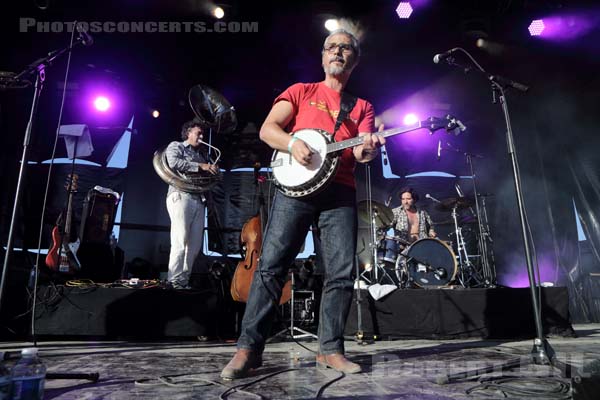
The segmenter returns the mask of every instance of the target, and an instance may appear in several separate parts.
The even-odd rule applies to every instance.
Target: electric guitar
[[[58,219],[57,224],[52,231],[52,236],[53,244],[46,257],[46,265],[52,270],[59,273],[72,274],[81,269],[81,265],[76,254],[79,248],[80,242],[78,238],[75,242],[69,242],[70,238],[72,221],[72,211],[73,194],[77,191],[78,177],[76,174],[72,176],[69,174],[67,183],[65,187],[69,193],[68,197],[66,217],[64,219],[64,236],[61,232],[63,223],[63,218],[62,213]]]
[[[314,152],[309,165],[304,166],[296,161],[289,152],[276,150],[273,155],[271,164],[274,181],[281,191],[289,197],[303,197],[317,193],[325,187],[334,177],[339,165],[339,155],[342,150],[360,145],[364,142],[364,138],[360,136],[338,142],[333,141],[332,135],[322,129],[300,129],[291,135],[304,141]],[[384,137],[392,136],[424,128],[429,129],[432,134],[437,130],[444,129],[448,132],[457,135],[466,128],[460,121],[448,114],[445,118],[432,117],[407,127],[390,129],[375,133]]]

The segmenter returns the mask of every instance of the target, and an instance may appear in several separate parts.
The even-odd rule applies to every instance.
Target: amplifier
[[[108,244],[113,227],[117,208],[120,199],[118,193],[106,188],[96,186],[89,190],[84,201],[79,236],[82,243]]]

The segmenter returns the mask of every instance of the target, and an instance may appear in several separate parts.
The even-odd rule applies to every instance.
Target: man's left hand
[[[359,136],[363,137],[364,142],[359,148],[362,157],[358,157],[358,161],[365,162],[371,161],[373,159],[378,155],[378,148],[385,144],[386,140],[383,136],[376,133],[359,133]],[[378,132],[384,131],[384,126],[382,123],[379,127]]]

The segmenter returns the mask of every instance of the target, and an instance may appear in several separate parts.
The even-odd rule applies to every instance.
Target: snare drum
[[[425,238],[416,241],[411,245],[397,258],[396,265],[396,274],[400,280],[402,276],[407,276],[410,281],[417,286],[424,288],[438,288],[446,286],[454,280],[457,272],[457,267],[456,256],[450,247],[445,243],[437,239],[431,238]]]

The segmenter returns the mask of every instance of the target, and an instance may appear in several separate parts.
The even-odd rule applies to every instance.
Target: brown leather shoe
[[[238,349],[234,356],[222,371],[220,376],[225,379],[236,379],[246,377],[251,369],[259,368],[262,364],[262,354],[258,352],[246,349]]]
[[[348,374],[352,374],[361,372],[361,366],[348,360],[343,354],[328,354],[326,355],[318,354],[316,358],[316,362],[317,368],[331,368],[339,372],[342,372]]]

